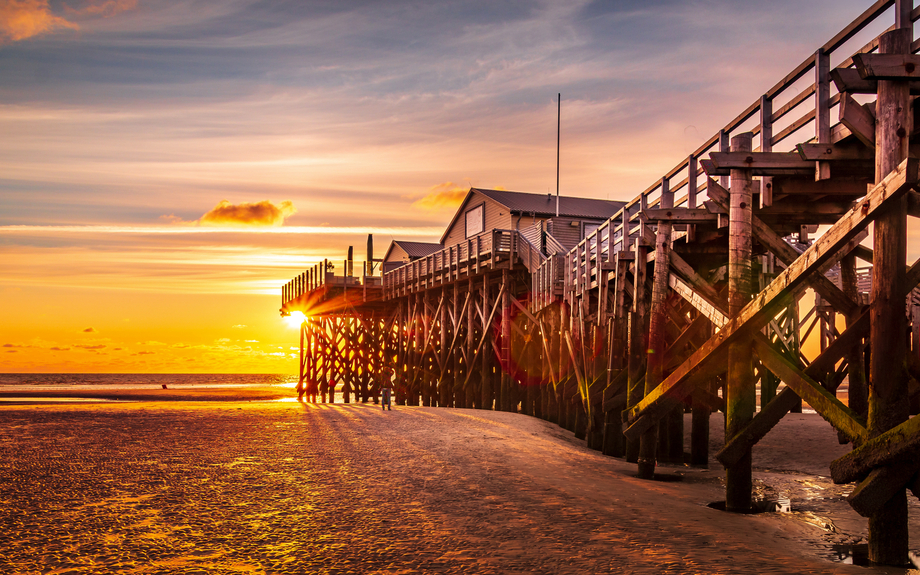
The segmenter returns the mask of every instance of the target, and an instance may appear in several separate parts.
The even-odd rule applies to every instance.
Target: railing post
[[[773,125],[772,119],[773,113],[773,100],[765,95],[761,97],[760,107],[761,119],[760,117],[761,131],[761,152],[772,152]],[[773,205],[772,182],[772,177],[768,176],[761,177],[761,185],[760,203],[761,207],[767,207]]]
[[[816,142],[822,144],[830,143],[830,121],[829,98],[830,70],[830,62],[829,55],[825,53],[823,49],[819,49],[815,55],[815,134]],[[830,163],[818,161],[816,165],[815,181],[828,180],[831,176]]]

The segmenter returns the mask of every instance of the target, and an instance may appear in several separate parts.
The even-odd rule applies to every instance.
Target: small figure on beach
[[[381,386],[382,396],[382,410],[391,410],[391,406],[392,384],[391,380],[393,372],[392,368],[384,368],[382,373],[383,379]]]

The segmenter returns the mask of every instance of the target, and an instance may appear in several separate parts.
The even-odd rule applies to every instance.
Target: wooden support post
[[[300,327],[300,337],[299,360],[299,379],[296,388],[298,399],[302,398],[304,394],[305,364],[305,333],[307,329],[307,320],[304,319]]]
[[[564,428],[574,432],[575,428],[575,424],[570,400],[566,395],[565,391],[573,377],[572,374],[573,366],[570,365],[570,369],[564,373],[560,367],[560,387],[558,391],[559,418],[560,424]],[[558,331],[558,345],[560,366],[563,364],[564,360],[567,356],[566,344],[564,334],[569,328],[571,306],[565,302],[560,305]]]
[[[447,373],[448,369],[447,361],[448,329],[448,307],[447,303],[450,299],[447,286],[441,288],[441,301],[439,321],[439,334],[440,338],[438,351],[441,359],[439,377],[435,380],[439,382],[439,387],[437,390],[438,406],[443,407],[451,406],[451,397],[449,381]],[[454,298],[454,307],[456,307],[456,298]]]
[[[417,293],[413,298],[415,301],[415,309],[412,330],[413,337],[412,354],[412,364],[408,377],[410,381],[407,400],[409,405],[418,407],[420,398],[418,378],[419,373],[423,368],[422,358],[423,326],[422,315],[424,314],[423,297],[421,293]]]
[[[466,350],[467,354],[464,363],[467,378],[475,382],[474,377],[473,355],[475,344],[475,335],[474,322],[475,306],[474,304],[476,291],[473,280],[471,277],[468,283],[469,304],[467,308],[466,327]],[[465,399],[464,407],[471,408],[479,405],[481,397],[476,393],[477,387],[474,383],[464,388],[462,384],[465,380],[458,377],[456,385],[458,386],[460,393],[464,395]]]
[[[617,457],[625,456],[625,439],[622,434],[622,427],[619,410],[615,409],[609,409],[604,414],[604,431],[602,447],[602,452],[606,455]],[[614,349],[615,343],[616,321],[612,316],[607,318],[607,363],[606,384],[603,396],[603,401],[605,405],[612,399],[619,390],[612,389],[615,360]],[[622,372],[618,365],[618,372]]]
[[[464,407],[464,398],[460,388],[461,352],[459,346],[454,346],[451,355],[452,364],[450,378],[446,379],[449,390],[449,404],[453,407]],[[460,315],[462,311],[459,306],[460,294],[460,288],[459,281],[455,281],[453,288],[453,295],[451,321],[452,340],[457,340],[461,331],[462,319]],[[457,272],[459,275],[459,247],[458,245],[457,264]]]
[[[731,178],[729,225],[729,317],[735,318],[749,301],[752,291],[752,269],[751,265],[752,243],[752,171],[743,169],[732,169]],[[726,437],[732,437],[743,429],[752,419],[755,411],[756,392],[749,337],[739,337],[729,345],[726,390]],[[750,511],[752,490],[752,463],[750,450],[737,463],[726,469],[726,510],[744,513]],[[743,133],[731,139],[732,152],[746,152],[752,150],[752,133]]]
[[[649,309],[649,328],[644,393],[649,393],[662,382],[666,360],[666,331],[668,318],[667,301],[669,287],[668,283],[670,268],[671,236],[672,223],[659,220],[656,234],[653,288]],[[638,477],[645,479],[653,479],[657,458],[658,426],[652,426],[640,437],[640,449],[638,463]],[[661,185],[660,208],[665,209],[673,207],[673,193],[669,188],[669,181],[663,177]]]
[[[870,437],[875,437],[907,420],[909,416],[907,378],[904,370],[906,321],[904,309],[905,303],[902,289],[906,260],[906,197],[897,199],[874,223],[872,301],[870,331],[871,350],[869,374],[868,425]],[[912,128],[908,81],[904,80],[879,80],[876,114],[876,163],[875,182],[880,182],[907,157],[910,132]],[[877,564],[903,565],[908,563],[908,515],[905,489],[901,488],[868,520],[869,558]],[[904,28],[885,33],[880,37],[879,54],[909,54],[912,37],[909,17]],[[908,0],[898,0],[896,10],[902,8]]]
[[[864,347],[861,340],[846,353],[848,381],[848,406],[855,412],[863,417],[867,417],[868,411],[868,402],[864,358]],[[842,287],[846,295],[854,301],[859,301],[856,271],[856,258],[854,254],[850,254],[840,261]],[[860,316],[857,312],[846,317],[846,324],[847,328],[853,325]]]
[[[627,402],[629,407],[636,405],[643,398],[644,390],[643,384],[645,373],[645,362],[647,355],[647,301],[645,289],[647,256],[648,248],[642,244],[640,236],[634,247],[633,305],[629,315],[628,369]],[[640,455],[640,442],[638,438],[627,441],[626,460],[631,463],[638,463]]]
[[[480,408],[491,410],[493,407],[493,385],[491,369],[491,353],[484,351],[481,358]],[[488,311],[490,307],[490,298],[489,273],[483,274],[482,300],[482,337],[487,339],[492,337],[491,330],[489,323],[490,315]]]
[[[511,279],[509,269],[502,269],[502,280],[503,292],[501,306],[501,352],[500,365],[501,369],[498,408],[504,411],[516,411],[512,397],[512,381],[510,373],[511,355]]]

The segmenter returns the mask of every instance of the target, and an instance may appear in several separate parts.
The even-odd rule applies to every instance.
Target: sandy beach
[[[827,462],[847,451],[820,416],[790,414],[755,452],[757,492],[770,500],[789,498],[793,512],[735,516],[706,506],[723,498],[721,466],[713,462],[708,470],[681,466],[661,467],[662,481],[637,480],[634,466],[589,450],[569,432],[538,419],[509,413],[415,407],[384,412],[374,404],[299,404],[287,388],[166,390],[152,401],[151,390],[104,390],[114,402],[50,402],[51,396],[29,399],[8,390],[0,410],[0,569],[6,573],[887,573],[906,571],[843,565],[834,546],[865,542],[865,522],[843,500],[851,486],[834,486],[827,477]],[[713,418],[713,454],[720,443],[721,414]],[[917,533],[920,508],[911,500],[912,533]]]

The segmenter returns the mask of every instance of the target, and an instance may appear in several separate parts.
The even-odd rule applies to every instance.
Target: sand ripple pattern
[[[781,518],[727,516],[704,506],[720,489],[713,479],[677,484],[640,482],[627,465],[586,450],[565,431],[537,419],[512,414],[425,408],[401,408],[384,413],[372,405],[303,405],[296,403],[251,402],[9,407],[0,413],[0,573],[338,573],[788,573],[850,571],[817,558],[797,539],[801,528]]]

